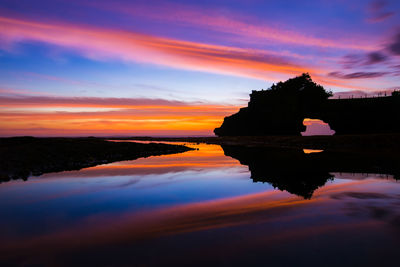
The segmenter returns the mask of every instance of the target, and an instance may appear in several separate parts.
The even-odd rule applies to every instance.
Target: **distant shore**
[[[23,137],[14,137],[10,138],[0,138],[0,182],[15,179],[26,179],[30,176],[38,176],[44,173],[65,171],[70,170],[77,170],[88,167],[124,160],[133,160],[141,157],[145,157],[185,152],[192,149],[182,145],[160,144],[147,144],[128,142],[110,142],[102,138],[45,138]]]
[[[118,140],[130,140],[176,142],[187,142],[202,143],[224,145],[229,145],[267,147],[298,148],[305,149],[326,149],[338,151],[358,150],[361,151],[366,150],[371,151],[375,150],[384,151],[400,151],[400,133],[394,134],[379,134],[357,135],[344,135],[322,136],[243,136],[221,137],[134,137],[112,138]]]
[[[222,145],[225,155],[238,159],[241,164],[248,165],[250,170],[264,170],[261,174],[257,171],[251,175],[257,178],[256,173],[263,179],[267,177],[278,177],[289,170],[293,172],[290,176],[309,181],[315,173],[345,172],[356,173],[376,173],[393,175],[396,180],[400,179],[400,134],[376,134],[372,135],[351,135],[317,136],[252,136],[218,137],[157,138],[145,137],[135,137],[131,139],[146,141],[190,142]],[[317,153],[306,154],[305,149],[310,149]],[[272,171],[275,175],[270,175]]]

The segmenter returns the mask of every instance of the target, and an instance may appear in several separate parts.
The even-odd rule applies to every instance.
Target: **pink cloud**
[[[161,65],[175,68],[239,76],[274,81],[278,81],[307,71],[319,82],[325,85],[331,85],[344,88],[363,89],[356,85],[326,76],[330,71],[320,67],[293,62],[294,58],[279,56],[273,51],[250,49],[185,41],[153,36],[139,33],[93,27],[82,25],[72,25],[55,21],[47,23],[3,17],[0,17],[0,25],[4,30],[0,32],[0,37],[11,42],[43,42],[75,51],[84,56],[98,60],[120,60],[139,63],[145,63]]]
[[[76,51],[87,57],[102,60],[114,59],[155,64],[184,69],[237,75],[263,79],[275,77],[276,78],[283,74],[296,74],[306,71],[313,71],[312,66],[302,66],[291,62],[286,58],[278,56],[273,52],[261,50],[246,49],[177,40],[152,36],[138,33],[92,27],[81,25],[69,25],[58,22],[45,23],[4,17],[0,17],[0,26],[4,29],[0,34],[4,38],[12,42],[44,42]]]
[[[182,106],[188,106],[198,104],[194,102],[192,103],[180,101],[160,99],[140,98],[111,98],[89,97],[60,97],[38,96],[28,96],[14,97],[0,96],[0,106],[7,107],[7,106],[20,107],[99,107],[124,108],[140,106],[167,106],[171,107]]]
[[[326,48],[345,49],[364,50],[368,51],[377,49],[376,45],[370,44],[369,38],[353,34],[344,38],[337,37],[331,39],[318,37],[311,34],[305,34],[296,29],[289,29],[282,25],[276,26],[272,26],[253,18],[230,12],[228,16],[219,10],[204,9],[180,4],[163,3],[156,6],[140,5],[141,4],[129,5],[119,5],[115,3],[110,4],[99,2],[89,4],[90,6],[131,16],[146,18],[153,20],[165,21],[183,25],[189,25],[213,31],[227,33],[236,36],[240,36],[242,41],[260,42],[266,40],[283,44],[289,44],[301,46],[313,46]]]

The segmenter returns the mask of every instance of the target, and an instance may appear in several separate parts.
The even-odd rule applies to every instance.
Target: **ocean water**
[[[321,150],[304,150],[293,152],[259,151],[234,149],[217,145],[195,144],[186,144],[199,149],[179,154],[157,156],[97,166],[80,170],[45,174],[38,177],[31,177],[26,181],[18,180],[0,183],[0,264],[7,265],[69,266],[73,265],[120,266],[164,266],[168,265],[189,266],[200,265],[255,266],[397,266],[398,250],[400,243],[400,184],[389,171],[383,169],[381,173],[369,173],[370,166],[365,166],[365,171],[349,172],[337,166],[321,170],[318,159],[308,160],[305,166],[301,160],[305,157],[317,157]]]

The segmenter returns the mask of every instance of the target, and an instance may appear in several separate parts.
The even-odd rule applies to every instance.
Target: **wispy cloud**
[[[326,85],[345,88],[361,88],[344,82],[346,77],[336,76],[336,80],[324,74],[332,71],[326,70],[324,66],[309,65],[297,62],[296,58],[288,56],[281,56],[275,51],[251,49],[194,42],[158,37],[141,33],[101,28],[84,25],[75,25],[63,23],[59,21],[47,22],[42,22],[4,17],[0,17],[0,24],[4,29],[0,34],[3,38],[11,42],[42,42],[72,50],[86,57],[98,60],[119,60],[138,63],[146,63],[166,66],[174,68],[239,76],[274,81],[278,81],[305,72],[312,74],[316,81]],[[77,82],[63,80],[63,82]]]
[[[117,12],[130,17],[134,16],[154,20],[171,23],[178,25],[188,25],[206,30],[224,33],[240,37],[243,42],[260,42],[271,41],[276,43],[300,46],[310,46],[322,48],[348,49],[363,50],[375,50],[377,46],[364,40],[360,42],[360,38],[342,38],[338,37],[334,38],[324,38],[305,32],[305,29],[299,29],[282,26],[282,24],[273,26],[255,18],[232,12],[226,12],[216,9],[205,9],[198,6],[187,5],[162,2],[152,6],[141,4],[130,5],[125,3],[123,4],[116,2],[110,3],[96,1],[89,4],[90,6],[104,10]]]
[[[179,134],[194,135],[212,135],[212,130],[222,122],[223,117],[237,111],[239,107],[197,102],[172,101],[163,99],[123,98],[107,98],[83,97],[79,98],[57,97],[0,97],[0,135],[4,136],[17,135],[38,135],[42,136],[61,135],[163,135],[175,135]]]
[[[0,35],[11,42],[42,42],[74,50],[87,57],[100,60],[114,59],[162,65],[176,68],[252,77],[262,79],[270,78],[280,74],[297,74],[305,71],[318,72],[311,66],[304,66],[293,62],[288,58],[277,55],[272,51],[258,50],[207,44],[157,37],[139,33],[85,26],[81,25],[73,25],[62,23],[56,21],[47,23],[3,17],[0,17],[0,26],[4,29]]]
[[[154,106],[180,107],[194,105],[200,103],[190,103],[181,101],[177,101],[160,99],[138,98],[110,98],[88,97],[38,97],[40,96],[32,97],[25,96],[19,97],[0,97],[0,106],[27,107],[76,107],[96,107],[127,108],[133,107]]]
[[[331,72],[327,75],[334,77],[344,79],[358,79],[373,78],[382,77],[388,75],[388,73],[384,72],[360,72],[346,73],[348,74],[341,72]]]
[[[399,56],[400,54],[400,31],[399,31],[390,42],[387,48],[388,50],[389,51],[395,55]]]
[[[383,64],[389,61],[390,57],[385,53],[381,51],[375,51],[371,52],[362,54],[348,54],[342,57],[339,61],[342,66],[347,69],[350,69],[360,67],[369,66],[377,64]]]
[[[387,2],[383,0],[373,0],[369,5],[367,11],[369,15],[367,19],[368,22],[372,23],[376,23],[384,21],[395,15],[395,12],[387,10]]]

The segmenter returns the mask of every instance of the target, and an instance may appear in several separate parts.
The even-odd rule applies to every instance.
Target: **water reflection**
[[[281,190],[301,196],[307,199],[311,198],[314,191],[325,184],[328,180],[332,180],[334,176],[329,173],[329,169],[320,168],[320,158],[312,157],[306,154],[300,149],[283,150],[279,148],[262,148],[248,147],[226,146],[222,146],[225,155],[235,158],[243,165],[247,165],[251,174],[251,179],[255,182],[266,182]]]
[[[283,151],[278,149],[244,148],[225,146],[190,144],[200,149],[181,154],[153,157],[98,166],[77,171],[49,174],[23,181],[14,181],[0,185],[0,264],[5,265],[118,265],[227,265],[322,266],[355,265],[378,266],[389,265],[397,260],[397,248],[400,244],[400,185],[393,177],[398,173],[393,158],[374,159],[369,155],[359,156],[344,155],[333,161],[339,155],[328,152],[306,154],[301,150]],[[388,176],[371,174],[378,168]],[[362,158],[373,165],[360,164]]]
[[[261,147],[252,147],[230,146],[222,145],[225,155],[235,158],[243,165],[247,165],[251,174],[251,179],[255,182],[266,182],[270,184],[274,187],[308,199],[312,197],[314,191],[318,188],[325,185],[328,180],[333,180],[334,176],[331,172],[368,173],[382,173],[394,175],[397,180],[400,169],[397,155],[386,154],[385,156],[378,156],[374,154],[365,154],[342,152],[318,151],[318,153],[306,153],[300,149],[288,149]]]
[[[318,153],[323,152],[323,150],[315,149],[303,149],[303,152],[306,154],[314,153]]]

